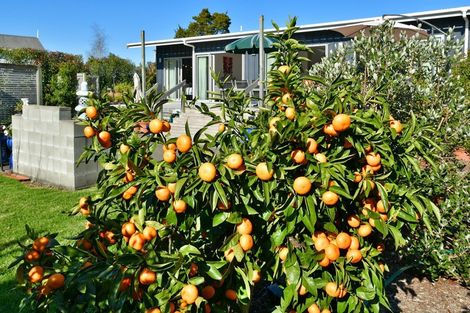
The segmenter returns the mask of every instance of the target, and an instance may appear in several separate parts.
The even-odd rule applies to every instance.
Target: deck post
[[[264,86],[265,66],[264,61],[265,57],[264,52],[264,17],[262,14],[259,19],[259,24],[260,29],[259,34],[259,90],[260,106],[264,106]]]

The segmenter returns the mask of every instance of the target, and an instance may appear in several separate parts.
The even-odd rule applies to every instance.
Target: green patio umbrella
[[[259,34],[253,35],[241,38],[225,46],[225,51],[230,53],[241,54],[246,54],[244,53],[253,54],[259,54],[259,43],[260,41]],[[264,52],[271,52],[277,50],[272,44],[278,42],[278,40],[265,34],[263,40],[264,44]]]

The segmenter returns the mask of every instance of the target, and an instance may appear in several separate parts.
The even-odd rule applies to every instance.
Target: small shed
[[[29,103],[34,104],[41,104],[41,90],[42,86],[40,69],[35,64],[14,64],[0,57],[0,123],[7,123],[11,121],[11,117],[14,113],[16,103],[23,98],[27,98]],[[5,49],[15,49],[26,48],[43,51],[45,50],[39,39],[35,37],[0,34],[0,48]]]

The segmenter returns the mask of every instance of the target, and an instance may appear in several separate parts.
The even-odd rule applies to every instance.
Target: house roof
[[[251,30],[253,31],[238,32],[223,34],[201,36],[184,38],[170,39],[151,41],[146,41],[144,46],[162,46],[184,44],[188,44],[202,42],[237,39],[258,33],[258,30]],[[466,6],[462,7],[411,13],[404,14],[408,17],[390,14],[383,14],[389,19],[404,22],[416,21],[417,18],[425,20],[440,18],[444,18],[468,15],[470,12],[470,6]],[[379,16],[377,17],[363,18],[330,22],[301,25],[299,27],[298,33],[315,31],[328,30],[338,27],[361,22],[379,19],[384,16]],[[127,48],[138,48],[142,46],[141,42],[127,43]],[[276,29],[266,29],[265,32],[274,32]],[[281,28],[282,30],[286,28]]]
[[[29,36],[20,36],[14,35],[0,34],[0,48],[14,49],[23,48],[29,48],[39,50],[45,50],[38,38]]]

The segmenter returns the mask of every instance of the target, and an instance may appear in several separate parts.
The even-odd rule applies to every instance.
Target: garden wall
[[[16,104],[22,98],[28,98],[30,103],[37,103],[37,67],[30,65],[19,65],[0,63],[0,122],[10,121],[11,116],[13,115]]]
[[[71,108],[47,106],[29,105],[23,107],[23,115],[12,115],[13,145],[13,171],[30,177],[37,181],[71,189],[77,189],[86,187],[95,183],[98,175],[98,164],[93,162],[76,167],[76,163],[88,141],[83,134],[83,126],[76,125],[71,118]]]

